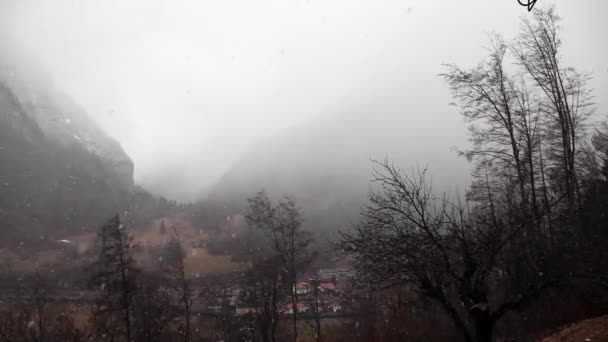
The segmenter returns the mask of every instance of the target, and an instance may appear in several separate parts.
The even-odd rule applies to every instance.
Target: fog
[[[466,129],[456,107],[448,105],[451,101],[449,90],[438,76],[444,62],[473,67],[484,54],[483,46],[489,32],[496,31],[510,38],[518,31],[520,16],[529,14],[516,0],[466,1],[444,0],[328,0],[188,1],[114,0],[98,1],[56,0],[52,1],[2,0],[0,7],[0,36],[6,48],[17,48],[31,56],[48,72],[56,86],[74,98],[109,134],[117,139],[134,161],[136,182],[153,190],[185,201],[201,196],[247,153],[249,146],[323,117],[346,113],[354,108],[365,108],[363,115],[382,117],[382,112],[392,116],[391,125],[403,125],[403,133],[418,140],[416,148],[453,154],[451,147],[466,147]],[[565,26],[563,38],[566,62],[592,74],[599,115],[606,113],[608,100],[608,46],[598,33],[608,32],[605,16],[608,11],[608,3],[603,0],[556,1]],[[429,161],[421,156],[406,163]]]

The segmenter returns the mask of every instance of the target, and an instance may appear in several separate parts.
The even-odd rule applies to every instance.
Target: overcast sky
[[[1,0],[0,28],[39,60],[51,75],[57,87],[68,93],[94,117],[109,134],[119,140],[136,165],[136,181],[145,185],[160,181],[170,175],[198,182],[200,187],[207,186],[227,169],[252,141],[321,115],[329,115],[333,109],[384,94],[402,97],[403,115],[416,115],[422,137],[433,129],[453,138],[448,143],[463,141],[466,133],[457,109],[449,106],[449,91],[437,74],[442,71],[441,63],[452,62],[470,67],[483,57],[487,32],[498,31],[510,39],[518,29],[520,16],[528,13],[513,0],[215,0],[169,1],[137,0]],[[593,85],[600,112],[606,113],[608,97],[608,42],[606,38],[608,5],[606,0],[556,0],[566,28],[564,35],[566,62],[594,75]],[[429,113],[407,111],[409,101],[413,108],[423,108],[429,102]]]

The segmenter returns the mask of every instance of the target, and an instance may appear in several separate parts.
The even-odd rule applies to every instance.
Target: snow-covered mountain
[[[117,141],[105,134],[72,99],[55,89],[43,72],[33,66],[27,68],[0,63],[0,234],[34,234],[52,231],[72,231],[88,225],[95,225],[116,212],[122,212],[128,204],[133,188],[133,163]]]
[[[10,91],[15,98],[16,103],[21,109],[23,115],[36,122],[46,138],[63,146],[77,145],[101,159],[111,170],[115,171],[126,186],[133,186],[133,163],[118,142],[102,131],[99,127],[87,114],[85,109],[81,107],[68,96],[57,90],[45,74],[44,70],[31,65],[26,68],[17,64],[3,63],[0,59],[0,80],[4,85],[5,91]]]

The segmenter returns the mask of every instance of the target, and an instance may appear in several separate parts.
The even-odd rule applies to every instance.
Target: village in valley
[[[305,281],[298,282],[295,287],[295,292],[297,296],[296,313],[303,319],[311,319],[316,314],[322,317],[334,317],[352,314],[353,301],[348,295],[349,279],[353,274],[345,270],[331,269],[323,269],[316,272],[316,276]],[[202,298],[207,296],[202,296],[199,302],[194,302],[193,311],[211,314],[216,314],[230,312],[237,316],[245,316],[256,313],[260,308],[248,305],[246,299],[246,289],[238,285],[227,286],[217,289],[211,299],[206,301]],[[284,316],[291,316],[295,312],[291,300],[286,300],[278,306],[280,314]]]
[[[184,267],[192,295],[192,312],[198,317],[225,315],[244,317],[254,314],[261,308],[252,305],[248,295],[247,273],[251,266],[250,262],[230,255],[212,252],[210,246],[218,239],[238,240],[247,232],[241,215],[228,216],[218,231],[211,233],[205,228],[195,227],[183,212],[157,219],[142,227],[128,228],[131,235],[135,262],[145,272],[154,272],[163,262],[162,250],[171,239],[178,236],[184,249]],[[297,297],[296,312],[298,319],[309,319],[325,317],[339,317],[352,315],[357,304],[351,295],[354,275],[348,264],[337,260],[323,263],[334,267],[322,268],[312,261],[293,289]],[[85,268],[94,256],[98,236],[93,232],[86,232],[48,242],[46,249],[24,256],[28,246],[22,246],[14,252],[2,250],[3,255],[13,264],[13,269],[25,275],[19,279],[25,283],[39,270],[50,269],[58,277],[64,278],[75,268]],[[58,286],[49,286],[45,291],[45,300],[61,303],[86,303],[94,301],[97,293],[86,285],[86,280],[79,279],[74,274],[72,282],[60,281]],[[291,299],[286,296],[277,302],[278,313],[285,318],[293,316],[294,310]],[[2,302],[16,301],[18,296],[9,283],[3,284],[6,288],[0,292]]]
[[[148,228],[148,232],[138,239],[141,245],[154,249],[159,241],[163,242],[176,231],[182,232],[183,245],[187,253],[185,261],[186,268],[190,273],[189,277],[196,295],[192,307],[193,312],[209,315],[228,314],[236,316],[245,316],[254,314],[262,308],[250,304],[246,275],[246,271],[251,265],[245,260],[235,261],[236,257],[223,255],[219,256],[209,252],[214,241],[223,239],[238,240],[248,232],[242,214],[234,214],[226,217],[219,230],[212,235],[204,229],[195,229],[190,222],[181,215],[157,220]],[[356,304],[351,295],[355,273],[345,261],[334,256],[330,262],[324,261],[322,265],[331,267],[320,267],[316,262],[310,262],[307,269],[302,273],[293,289],[298,300],[295,309],[298,319],[313,319],[315,315],[322,317],[336,317],[352,315]],[[277,304],[278,313],[284,317],[290,317],[295,313],[291,298],[282,298]],[[216,269],[210,272],[200,269],[201,265],[208,265],[212,263],[225,263],[225,269]],[[202,263],[198,258],[202,255],[212,259]],[[158,229],[158,234],[150,234],[154,226]]]

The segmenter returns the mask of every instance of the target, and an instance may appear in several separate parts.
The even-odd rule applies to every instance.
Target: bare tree
[[[311,280],[312,292],[313,297],[312,308],[311,313],[312,311],[313,321],[314,322],[313,326],[315,334],[315,341],[320,342],[322,341],[321,317],[322,311],[322,302],[320,299],[319,288],[321,283],[317,277]]]
[[[75,342],[84,340],[83,334],[76,326],[72,318],[65,312],[65,308],[58,309],[51,306],[48,290],[48,280],[36,269],[30,284],[28,280],[28,285],[20,284],[15,293],[15,297],[10,301],[3,303],[3,307],[0,311],[0,342],[54,342],[67,341]]]
[[[46,321],[48,317],[47,308],[46,287],[42,278],[37,269],[36,268],[34,276],[34,285],[31,292],[31,297],[34,316],[32,319],[37,321],[37,328],[32,339],[35,341],[43,341],[48,339],[47,332],[48,327]]]
[[[175,305],[171,293],[162,276],[152,275],[140,276],[139,288],[133,299],[134,323],[135,328],[134,341],[149,342],[164,341],[170,336],[168,330],[169,324],[180,315],[180,309]]]
[[[289,289],[293,311],[292,318],[293,340],[297,341],[298,336],[297,329],[297,296],[296,287],[298,276],[298,265],[300,260],[311,240],[308,233],[302,229],[303,220],[300,211],[297,207],[293,199],[286,197],[275,206],[271,201],[265,191],[261,190],[252,198],[248,199],[249,205],[249,209],[246,218],[249,226],[266,233],[269,237],[272,243],[275,255],[279,257],[288,276]]]
[[[547,118],[544,135],[547,142],[551,143],[549,151],[551,164],[547,163],[551,170],[555,181],[554,185],[564,184],[563,192],[567,200],[568,207],[571,213],[580,208],[581,202],[580,180],[577,170],[577,160],[579,156],[579,151],[585,132],[585,123],[592,111],[591,94],[586,85],[588,76],[578,73],[575,69],[563,66],[560,51],[562,43],[559,35],[561,18],[557,14],[554,6],[539,8],[534,12],[534,21],[524,18],[520,32],[515,44],[512,49],[519,63],[525,70],[536,86],[545,95],[542,109]]]
[[[214,308],[211,317],[210,327],[207,329],[204,341],[240,341],[240,331],[243,325],[247,323],[242,320],[242,317],[235,315],[234,307],[231,305],[229,297],[231,290],[224,282],[217,279],[211,279],[201,292],[201,302],[208,304],[213,304]]]
[[[591,181],[584,194],[583,209],[582,213],[583,221],[581,232],[582,241],[581,252],[581,259],[584,263],[585,267],[592,279],[597,281],[602,288],[608,289],[608,264],[604,261],[608,259],[608,252],[605,247],[608,240],[608,230],[605,228],[608,224],[608,123],[604,122],[596,129],[592,139],[593,146],[595,151],[594,160],[589,162],[593,170],[589,173],[592,174]]]
[[[376,286],[408,285],[415,291],[439,304],[452,319],[467,341],[491,341],[495,325],[507,312],[521,308],[553,286],[564,281],[567,274],[558,272],[556,268],[548,265],[549,260],[559,263],[559,258],[542,249],[536,254],[521,253],[522,249],[529,250],[523,227],[527,224],[521,220],[516,221],[490,206],[476,207],[472,202],[469,208],[460,201],[452,202],[447,197],[437,198],[433,196],[430,185],[426,181],[426,170],[419,171],[410,177],[386,161],[379,164],[374,180],[379,187],[369,195],[369,203],[363,210],[361,222],[352,233],[343,233],[342,249],[354,257],[354,264],[361,281]]]
[[[474,147],[465,154],[470,159],[478,159],[482,161],[481,168],[489,162],[497,165],[494,169],[509,177],[509,172],[513,173],[513,183],[518,190],[518,208],[523,213],[527,213],[529,200],[525,188],[527,183],[525,166],[523,160],[525,156],[522,140],[526,132],[522,132],[522,128],[530,128],[519,120],[526,117],[518,115],[518,102],[523,101],[520,95],[524,95],[521,90],[517,89],[514,79],[507,74],[505,70],[504,61],[508,46],[500,36],[496,35],[491,39],[490,56],[488,61],[471,70],[463,70],[454,65],[448,65],[448,71],[441,75],[447,82],[451,88],[455,98],[459,100],[463,115],[471,125],[469,127],[470,139]]]
[[[277,341],[277,330],[281,314],[280,304],[285,295],[285,283],[287,279],[287,272],[282,272],[283,268],[282,263],[279,257],[275,256],[270,258],[260,257],[256,258],[253,263],[252,269],[248,272],[246,280],[246,291],[244,292],[242,300],[246,305],[255,309],[254,318],[261,336],[262,341],[267,342],[273,342]]]

